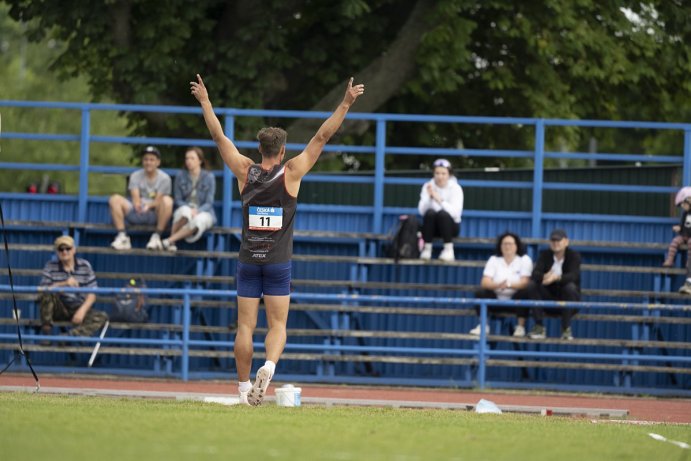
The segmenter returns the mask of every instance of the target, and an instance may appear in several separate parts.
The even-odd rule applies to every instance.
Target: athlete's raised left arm
[[[342,124],[348,111],[357,98],[364,93],[364,84],[360,84],[353,86],[353,78],[351,77],[348,83],[344,97],[342,101],[333,113],[322,125],[303,151],[297,156],[286,162],[286,173],[290,179],[299,181],[314,165],[320,156],[325,145],[338,130]]]

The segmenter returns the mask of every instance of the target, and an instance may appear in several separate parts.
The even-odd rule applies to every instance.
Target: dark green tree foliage
[[[224,1],[216,0],[151,2],[144,0],[96,2],[80,1],[40,2],[33,0],[9,0],[12,18],[27,22],[33,40],[50,33],[68,45],[53,67],[65,76],[87,75],[94,100],[107,96],[121,103],[194,105],[187,86],[197,71],[204,76],[216,107],[330,110],[335,105],[350,74],[367,84],[367,93],[355,110],[421,114],[435,114],[673,121],[691,120],[691,4],[678,0],[545,0],[529,2],[510,0],[374,0],[312,1],[308,0]],[[387,134],[390,144],[448,147],[531,149],[534,133],[526,127],[399,123],[391,125]],[[672,154],[681,150],[681,138],[652,131],[613,133],[606,130],[551,130],[548,139],[550,149],[585,150],[591,137],[598,138],[600,151]],[[129,114],[133,133],[159,136],[208,137],[198,118],[165,116],[158,114]],[[280,120],[248,120],[237,127],[238,138],[251,139],[258,125],[277,123],[289,127],[292,141],[305,141],[314,128],[308,123]],[[355,122],[342,131],[353,142],[372,143],[373,128]],[[512,160],[476,159],[455,160],[457,166],[512,165]],[[416,168],[430,158],[404,157],[390,168]],[[361,168],[371,167],[371,157],[361,156]],[[332,168],[346,168],[341,162],[324,162]]]

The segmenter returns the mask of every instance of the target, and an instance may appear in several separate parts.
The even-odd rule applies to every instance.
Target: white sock
[[[687,283],[691,283],[691,278],[687,278],[686,281]]]
[[[432,243],[426,243],[425,242],[423,251],[431,251],[432,249]]]
[[[453,242],[447,242],[449,243],[444,243],[444,250],[453,250]]]
[[[252,387],[251,381],[250,380],[242,382],[238,382],[238,389],[239,393],[244,393],[249,392],[249,391]]]
[[[127,235],[125,231],[119,231],[117,235],[117,238],[123,237],[123,238],[127,237]]]
[[[264,367],[268,368],[270,372],[270,375],[272,378],[275,371],[276,365],[274,362],[267,360],[264,365]]]

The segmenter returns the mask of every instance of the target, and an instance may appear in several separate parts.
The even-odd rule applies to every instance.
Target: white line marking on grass
[[[641,425],[664,425],[673,424],[679,426],[690,426],[691,423],[679,422],[657,421],[630,420],[597,420],[593,419],[590,423],[597,424],[608,424]]]
[[[676,441],[668,439],[665,437],[661,435],[653,433],[649,433],[648,435],[652,438],[659,441],[663,442],[667,442],[672,444],[678,446],[683,449],[691,449],[690,445],[684,442]]]

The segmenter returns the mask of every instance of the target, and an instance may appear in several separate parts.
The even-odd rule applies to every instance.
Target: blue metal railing
[[[479,306],[481,331],[476,347],[466,348],[455,348],[392,346],[346,345],[341,343],[331,344],[306,344],[288,343],[285,350],[330,353],[354,352],[363,354],[384,353],[394,356],[398,354],[410,354],[421,356],[469,357],[477,360],[476,383],[481,389],[486,388],[487,361],[496,357],[530,357],[550,359],[563,359],[562,361],[589,359],[600,361],[615,361],[623,363],[634,359],[638,362],[657,362],[686,366],[691,364],[691,355],[673,355],[638,353],[635,357],[629,354],[625,346],[622,353],[603,352],[535,351],[516,351],[494,350],[489,347],[486,328],[489,312],[493,307],[510,305],[519,308],[545,307],[549,309],[566,307],[594,311],[616,308],[623,310],[654,312],[691,312],[691,306],[669,305],[644,305],[633,303],[600,302],[596,303],[576,302],[516,301],[442,297],[303,293],[296,292],[291,295],[292,300],[306,302],[336,302],[334,309],[347,305],[364,302],[379,305],[389,303],[429,307],[450,306],[454,308],[473,306]],[[181,339],[151,339],[78,337],[62,336],[46,336],[23,333],[27,343],[46,339],[66,342],[97,343],[126,346],[130,345],[168,347],[178,350],[181,361],[179,375],[182,380],[188,380],[190,375],[190,354],[193,347],[211,349],[233,347],[234,341],[204,340],[191,339],[191,297],[228,298],[237,296],[235,290],[211,290],[190,288],[176,289],[148,289],[139,290],[146,295],[163,295],[182,299]],[[14,291],[18,293],[36,293],[44,291],[95,293],[101,295],[112,295],[122,292],[121,288],[61,288],[53,290],[42,290],[33,286],[15,286]],[[0,333],[0,342],[11,342],[16,340],[16,333]],[[10,293],[9,285],[0,285],[0,293]],[[264,343],[258,342],[253,346],[260,351],[264,348]],[[331,336],[330,331],[325,331],[324,336]]]
[[[590,190],[624,192],[638,192],[658,194],[675,192],[679,186],[691,184],[691,124],[621,121],[579,120],[455,116],[349,113],[348,119],[371,121],[375,124],[375,141],[373,146],[326,145],[325,152],[339,152],[368,153],[375,156],[373,177],[357,177],[341,175],[308,175],[304,180],[315,182],[337,182],[372,183],[374,187],[371,228],[366,231],[379,233],[383,231],[383,216],[392,210],[384,207],[384,189],[387,184],[423,184],[426,178],[395,178],[387,176],[385,168],[387,155],[421,155],[455,157],[459,156],[511,158],[528,158],[535,162],[532,182],[512,181],[464,181],[468,186],[496,188],[529,188],[533,190],[530,218],[531,237],[542,237],[542,223],[544,219],[542,200],[544,190]],[[136,168],[100,167],[90,165],[90,143],[189,145],[214,146],[209,139],[110,136],[92,135],[90,131],[92,113],[96,111],[147,112],[199,115],[201,124],[201,109],[197,107],[15,101],[1,100],[0,107],[51,109],[63,109],[79,111],[81,116],[81,131],[76,134],[51,134],[4,132],[2,138],[44,141],[67,140],[80,142],[80,158],[78,166],[0,162],[0,169],[74,170],[79,172],[79,187],[75,220],[86,222],[89,174],[93,172],[130,172]],[[387,145],[386,133],[388,125],[397,122],[478,124],[519,125],[533,127],[535,148],[531,151],[516,150],[462,149]],[[545,150],[545,140],[550,127],[577,127],[671,130],[683,132],[683,151],[676,155],[652,156],[637,154],[564,152],[552,152]],[[583,183],[571,184],[544,181],[544,159],[593,159],[629,162],[677,164],[682,167],[681,183],[675,186],[609,185]],[[330,112],[291,111],[220,108],[215,111],[223,120],[226,134],[234,140],[237,119],[245,117],[310,118],[322,119],[329,116]],[[222,172],[215,172],[223,177],[222,196],[222,213],[218,223],[228,228],[231,224],[233,176],[226,166]],[[256,148],[257,143],[252,141],[235,140],[239,148]],[[300,151],[304,144],[287,144],[288,151]],[[599,220],[606,221],[608,216],[600,216]]]

